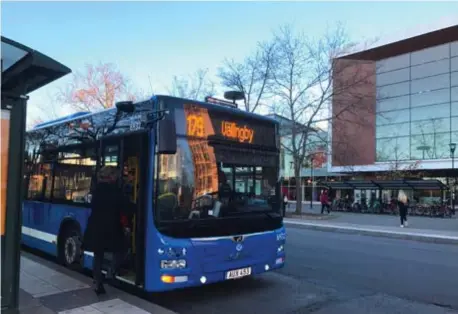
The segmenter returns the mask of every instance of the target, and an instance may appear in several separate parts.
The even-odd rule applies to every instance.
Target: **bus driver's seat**
[[[177,195],[178,191],[173,181],[170,180],[165,183],[164,189],[164,193],[160,194],[158,198],[158,207],[160,214],[161,219],[168,220],[173,220],[175,217],[175,213],[178,207],[178,199]]]
[[[218,173],[219,184],[219,188],[218,192],[219,200],[221,203],[222,207],[227,207],[229,204],[231,200],[232,196],[232,189],[227,180],[226,174],[221,170],[219,170]],[[224,208],[223,211],[224,213]]]

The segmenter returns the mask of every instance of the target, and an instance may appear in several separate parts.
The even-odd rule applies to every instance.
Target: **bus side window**
[[[53,191],[53,199],[58,202],[87,203],[89,199],[88,196],[90,193],[96,165],[96,160],[93,155],[96,152],[92,149],[88,149],[81,146],[60,153],[55,166],[55,177]]]
[[[51,163],[47,162],[42,162],[41,156],[33,161],[31,165],[28,179],[28,187],[27,198],[31,200],[44,201],[48,201],[50,200],[52,184],[52,167]]]

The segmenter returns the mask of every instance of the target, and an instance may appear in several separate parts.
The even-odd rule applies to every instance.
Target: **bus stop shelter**
[[[23,167],[27,104],[28,94],[70,73],[70,69],[49,57],[35,50],[2,36],[1,41],[1,69],[2,73],[1,84],[1,202],[1,221],[0,225],[1,233],[1,302],[2,310],[16,309],[18,305],[20,262],[20,244],[22,220],[22,202],[24,190],[23,183]]]
[[[351,180],[336,182],[328,182],[325,184],[327,188],[338,190],[439,190],[443,191],[449,188],[439,180],[408,180],[400,179],[398,180]]]

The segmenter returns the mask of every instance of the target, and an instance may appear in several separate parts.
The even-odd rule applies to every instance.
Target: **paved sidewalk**
[[[311,229],[326,231],[352,233],[357,233],[367,235],[416,240],[426,242],[431,242],[453,244],[458,244],[458,218],[455,216],[451,218],[437,218],[414,216],[408,217],[409,226],[405,228],[400,228],[400,224],[399,217],[394,215],[386,215],[355,213],[335,212],[328,214],[320,215],[321,206],[316,205],[312,210],[308,204],[303,206],[302,216],[294,215],[295,205],[291,203],[287,211],[289,218],[285,218],[285,223],[291,225]]]
[[[172,314],[175,313],[159,306],[119,290],[110,286],[106,285],[107,294],[105,296],[97,297],[91,287],[92,279],[85,276],[79,273],[71,271],[52,262],[48,261],[27,253],[23,252],[21,259],[20,299],[19,313],[26,314],[46,314],[50,313],[69,314],[98,314],[102,313],[121,314],[125,313],[134,314],[146,314],[150,313],[161,314]]]
[[[285,218],[284,221],[287,225],[293,225],[298,227],[302,227],[315,230],[357,234],[375,236],[412,240],[424,242],[429,242],[447,244],[454,244],[458,245],[458,231],[443,231],[427,229],[404,228],[396,227],[390,227],[375,225],[368,225],[344,223],[338,223],[331,221],[314,221],[302,219],[297,219]]]

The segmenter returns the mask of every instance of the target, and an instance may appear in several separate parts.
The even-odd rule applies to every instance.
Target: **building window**
[[[437,75],[450,72],[450,66],[449,59],[445,59],[443,60],[437,61],[419,65],[417,66],[413,66],[411,69],[411,79],[413,80],[428,77]]]
[[[452,73],[451,74],[451,84],[452,88],[454,86],[458,86],[458,72],[454,72]]]
[[[458,102],[452,102],[451,105],[451,115],[454,116],[458,116]],[[458,129],[458,124],[457,127]],[[457,120],[456,122],[458,122]]]
[[[376,73],[380,73],[387,72],[399,69],[406,68],[410,66],[410,58],[409,54],[403,54],[405,55],[401,55],[386,59],[382,60],[376,62]]]
[[[451,43],[451,56],[458,56],[458,41],[454,41],[456,42]]]
[[[403,68],[405,69],[401,69],[389,72],[381,73],[376,75],[376,84],[377,86],[381,86],[398,83],[408,81],[410,78],[410,69],[408,68]]]
[[[458,57],[455,57],[451,59],[451,72],[458,71]]]
[[[441,45],[382,60],[376,62],[376,135],[377,161],[386,161],[410,159],[433,159],[448,158],[450,141],[458,142],[458,41]]]
[[[409,143],[409,137],[401,137],[382,139],[378,139],[376,143],[377,148],[377,152],[376,157],[377,161],[390,161],[409,160],[409,152],[410,148]]]
[[[454,102],[458,102],[458,87],[455,87],[451,88],[451,101]]]
[[[376,117],[376,123],[378,127],[378,125],[393,124],[404,122],[409,122],[410,118],[410,113],[409,109],[406,110],[401,110],[386,112],[378,113]]]
[[[377,112],[392,111],[394,110],[407,109],[410,107],[410,96],[401,96],[399,97],[391,98],[377,101],[376,108]]]
[[[452,117],[451,120],[451,127],[452,131],[458,131],[458,117]]]
[[[452,132],[451,135],[452,135],[451,142],[456,143],[458,143],[458,131],[454,132]],[[448,151],[448,157],[450,157],[450,151]],[[456,155],[456,152],[455,153]]]
[[[442,45],[424,49],[419,51],[412,52],[411,55],[411,65],[418,65],[424,63],[435,61],[448,58],[450,57],[450,47],[448,43],[443,45]]]
[[[450,89],[446,88],[448,89],[437,90],[433,91],[425,92],[418,94],[411,95],[411,107],[415,107],[431,105],[445,103],[449,103],[450,101]]]
[[[444,118],[430,119],[418,121],[413,121],[411,124],[411,134],[413,135],[429,133],[433,133],[433,134],[445,132],[449,132],[450,130],[450,119],[451,118],[448,117]]]
[[[444,75],[439,75],[411,81],[411,92],[412,94],[436,90],[447,88],[450,86],[450,74],[442,74]]]
[[[440,118],[449,117],[450,115],[450,106],[449,102],[444,104],[434,105],[430,106],[422,107],[411,108],[411,119],[412,121],[425,120],[430,120]]]
[[[450,133],[427,134],[416,135],[411,137],[411,158],[420,160],[425,159],[436,159],[445,158],[449,149],[448,145],[450,142]]]
[[[404,95],[408,95],[410,93],[409,88],[410,83],[408,82],[402,82],[404,83],[399,83],[391,85],[384,86],[379,88],[377,88],[377,99],[379,99],[390,98]]]
[[[400,136],[408,136],[410,131],[410,127],[409,123],[400,123],[398,124],[394,124],[379,126],[376,129],[376,137],[379,138],[399,137]]]

